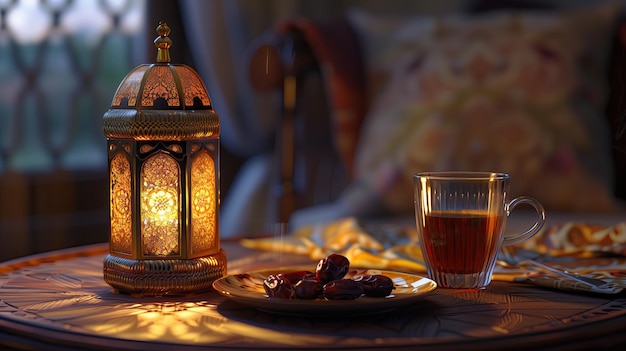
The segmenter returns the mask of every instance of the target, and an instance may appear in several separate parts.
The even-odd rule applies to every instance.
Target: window
[[[82,170],[106,167],[106,145],[101,126],[102,115],[108,108],[118,84],[131,69],[143,61],[143,44],[138,44],[144,27],[145,0],[0,0],[0,171],[31,172],[54,169]]]
[[[110,105],[117,86],[128,72],[141,63],[145,63],[145,0],[0,0],[0,238],[4,242],[0,249],[0,260],[53,249],[105,241],[108,235],[108,183],[106,139],[102,132],[102,117]]]

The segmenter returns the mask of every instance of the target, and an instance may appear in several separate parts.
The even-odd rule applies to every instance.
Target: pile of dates
[[[311,299],[324,298],[330,300],[352,300],[362,296],[383,297],[388,296],[395,287],[392,280],[388,277],[383,275],[355,275],[352,279],[344,278],[349,271],[349,260],[344,256],[337,254],[332,254],[320,260],[314,272],[306,271],[299,271],[269,275],[264,281],[264,288],[269,298],[292,299]]]

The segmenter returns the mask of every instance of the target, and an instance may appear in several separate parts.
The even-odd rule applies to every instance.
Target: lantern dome
[[[131,71],[120,84],[115,94],[110,109],[103,115],[103,130],[106,137],[143,140],[156,138],[168,140],[177,140],[191,138],[216,137],[220,134],[219,117],[212,107],[210,98],[200,77],[195,70],[186,65],[170,63],[169,49],[172,43],[169,37],[170,29],[166,22],[160,22],[157,28],[158,37],[154,41],[157,51],[157,63],[140,65]]]

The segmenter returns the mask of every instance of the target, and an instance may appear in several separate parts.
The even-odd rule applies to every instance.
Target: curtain
[[[247,74],[247,60],[251,39],[262,34],[257,32],[251,33],[247,20],[238,7],[238,1],[198,0],[181,0],[180,5],[190,50],[196,64],[195,68],[204,80],[212,100],[214,108],[220,117],[222,142],[231,151],[239,156],[246,157],[268,147],[268,139],[272,135],[279,113],[276,109],[277,105],[272,103],[272,98],[266,94],[255,93],[249,84]]]

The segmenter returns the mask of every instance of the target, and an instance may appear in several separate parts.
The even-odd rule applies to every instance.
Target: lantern
[[[219,244],[219,184],[220,130],[219,117],[212,107],[210,99],[202,81],[194,70],[185,65],[170,64],[169,50],[172,43],[169,37],[170,28],[162,21],[157,27],[158,36],[154,41],[157,51],[157,63],[138,66],[126,76],[117,89],[110,109],[103,115],[103,130],[107,138],[110,185],[110,250],[104,261],[104,280],[118,291],[140,295],[183,294],[209,289],[213,281],[226,274],[226,256]]]

